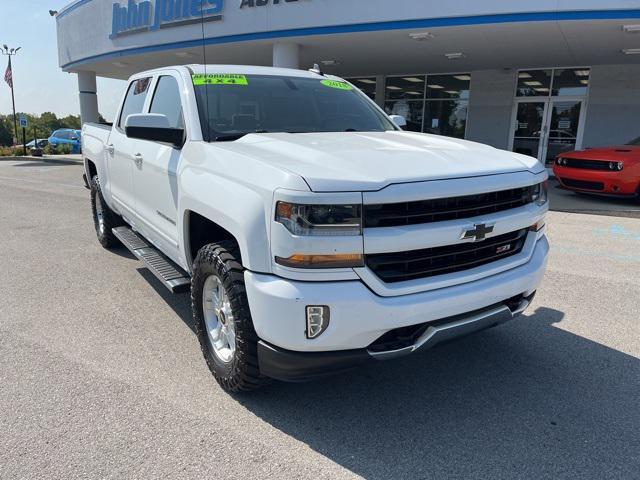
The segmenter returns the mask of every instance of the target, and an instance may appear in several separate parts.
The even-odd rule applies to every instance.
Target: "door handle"
[[[142,154],[138,153],[136,154],[135,154],[133,158],[136,165],[139,169],[141,167],[143,162],[143,158]]]
[[[107,150],[109,154],[109,155],[113,156],[115,152],[115,148],[113,144],[109,144],[108,146],[107,144]]]

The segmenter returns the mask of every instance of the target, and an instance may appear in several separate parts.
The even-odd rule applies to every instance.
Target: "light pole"
[[[11,57],[17,54],[21,47],[13,48],[9,48],[5,43],[1,49],[0,47],[0,52],[4,55],[9,57],[9,61],[6,73],[5,74],[5,80],[9,85],[11,89],[12,103],[13,108],[14,126],[15,139],[17,143],[18,137],[17,119],[15,106],[14,85],[13,77],[12,64]]]

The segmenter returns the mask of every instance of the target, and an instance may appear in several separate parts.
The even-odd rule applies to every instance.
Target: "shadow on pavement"
[[[136,270],[152,287],[156,292],[174,311],[191,331],[195,334],[195,327],[191,310],[190,295],[188,294],[172,294],[146,267],[142,266]]]
[[[540,306],[532,313],[508,324],[402,359],[376,364],[343,375],[303,384],[274,383],[259,392],[234,396],[238,402],[264,421],[350,471],[367,479],[477,478],[481,479],[548,478],[606,478],[625,479],[640,478],[640,360],[634,357],[559,328],[564,312]],[[138,272],[144,277],[190,329],[194,331],[188,295],[171,295],[145,267]]]
[[[354,473],[369,479],[462,478],[637,478],[640,471],[640,360],[568,332],[555,326],[563,320],[563,312],[542,307],[526,318],[411,357],[313,383],[295,385],[276,383],[264,391],[236,397],[241,404],[265,421]]]
[[[46,159],[42,160],[36,160],[26,161],[23,163],[12,165],[14,167],[45,167],[58,166],[81,165],[81,163],[77,161],[60,159]]]
[[[636,198],[614,197],[610,197],[595,195],[584,193],[577,193],[564,189],[559,185],[558,181],[552,178],[549,185],[550,207],[551,211],[556,211],[570,213],[578,213],[602,215],[637,218],[640,218],[640,199]]]

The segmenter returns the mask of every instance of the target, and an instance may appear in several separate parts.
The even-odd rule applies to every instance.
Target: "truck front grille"
[[[392,283],[424,278],[467,270],[518,254],[522,251],[527,235],[528,229],[523,229],[473,243],[463,243],[432,248],[395,253],[373,254],[366,255],[366,264],[383,282]]]
[[[413,225],[469,218],[503,211],[523,206],[532,202],[536,186],[527,187],[465,196],[387,204],[365,205],[364,210],[364,227],[369,228],[388,227]]]

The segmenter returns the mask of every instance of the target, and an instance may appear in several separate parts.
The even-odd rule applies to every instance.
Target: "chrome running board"
[[[154,247],[148,243],[145,239],[128,227],[120,227],[112,229],[112,232],[133,255],[144,263],[147,268],[161,281],[161,283],[173,293],[182,293],[187,292],[190,288],[191,280],[188,274],[166,257]]]

